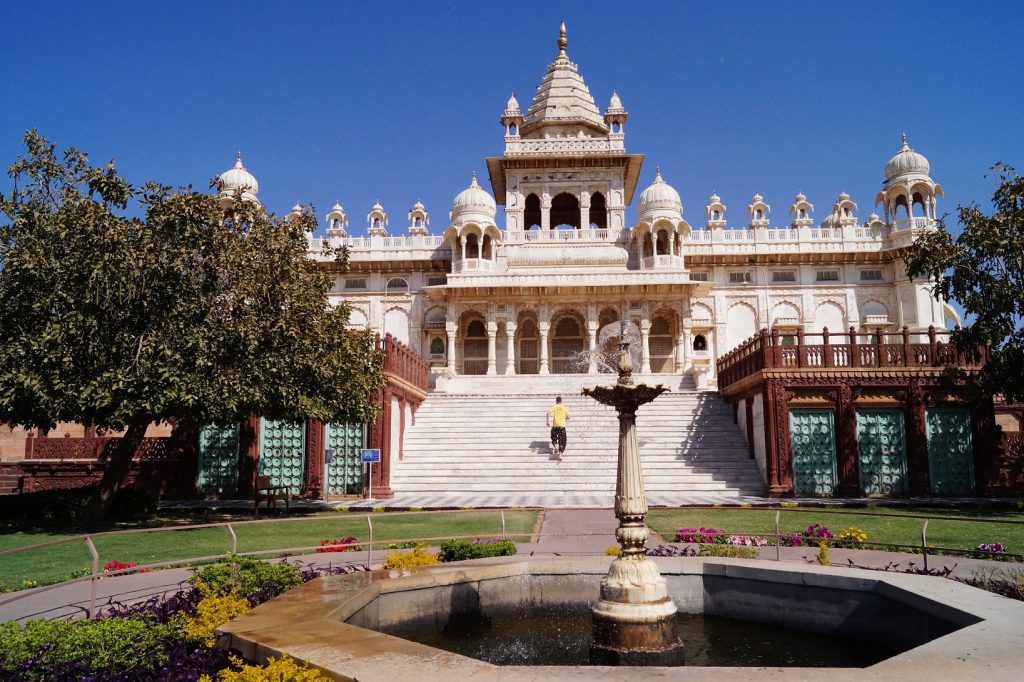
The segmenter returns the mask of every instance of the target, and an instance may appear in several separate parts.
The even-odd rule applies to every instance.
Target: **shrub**
[[[136,617],[92,620],[86,619],[72,621],[58,620],[33,620],[22,625],[9,621],[0,625],[0,670],[21,673],[28,679],[74,679],[82,676],[106,672],[126,672],[141,675],[160,667],[166,660],[165,646],[177,638],[172,626],[160,625]]]
[[[725,540],[725,531],[721,529],[707,528],[702,526],[698,529],[690,528],[680,528],[676,534],[676,542],[705,544],[716,543],[723,543]]]
[[[235,617],[244,613],[250,608],[248,600],[233,593],[227,594],[217,594],[199,580],[196,585],[198,590],[202,597],[196,606],[194,615],[184,618],[181,624],[181,633],[187,641],[212,647],[216,641],[215,630],[222,625]]]
[[[219,560],[196,571],[190,581],[196,587],[201,582],[207,586],[213,594],[224,595],[234,593],[241,597],[252,599],[258,594],[265,600],[282,593],[302,583],[302,576],[299,568],[284,561],[277,563],[269,563],[246,557],[234,556]]]
[[[715,544],[700,544],[699,556],[755,559],[759,557],[759,551],[754,547],[749,547],[741,545]]]
[[[440,562],[437,554],[428,552],[426,546],[421,545],[409,551],[399,551],[386,553],[383,564],[384,569],[402,569],[420,566],[434,565]]]
[[[362,550],[361,546],[357,544],[357,538],[350,536],[342,540],[328,539],[321,540],[320,547],[315,551],[318,553],[323,553],[353,551],[354,552]]]
[[[514,542],[498,537],[482,541],[478,538],[471,542],[463,539],[454,539],[445,541],[441,544],[439,557],[442,562],[450,562],[490,557],[516,555],[517,549]]]
[[[661,544],[654,548],[649,548],[645,550],[645,556],[662,556],[667,557],[671,556],[676,557],[678,556],[687,557],[697,556],[698,552],[695,548],[689,546],[669,545]]]
[[[401,541],[403,542],[391,543],[386,545],[385,549],[389,550],[400,549],[409,549],[417,547],[419,543],[412,541]]]
[[[247,665],[240,659],[232,657],[231,662],[234,670],[229,669],[223,670],[216,677],[217,682],[329,682],[330,678],[325,675],[318,669],[304,665],[300,666],[286,654],[280,659],[270,657],[266,666]],[[201,676],[199,682],[213,682],[213,678],[206,676]]]

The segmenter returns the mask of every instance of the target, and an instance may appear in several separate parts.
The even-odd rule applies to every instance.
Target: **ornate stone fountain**
[[[676,606],[668,594],[667,584],[654,561],[645,555],[645,543],[649,534],[645,521],[647,510],[636,428],[636,410],[669,390],[663,386],[634,385],[632,374],[633,363],[622,322],[620,328],[620,341],[617,360],[618,380],[614,386],[583,389],[583,394],[616,409],[619,419],[619,432],[615,514],[619,522],[616,537],[623,553],[612,562],[607,576],[601,582],[600,599],[593,609],[593,642],[590,655],[591,663],[602,665],[678,665],[682,659],[682,644],[676,633]]]

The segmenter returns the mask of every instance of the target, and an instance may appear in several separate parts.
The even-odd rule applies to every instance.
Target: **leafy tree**
[[[325,296],[334,278],[308,259],[306,233],[316,226],[311,207],[294,219],[278,219],[236,193],[233,209],[225,214],[214,195],[148,183],[136,188],[118,174],[113,164],[91,168],[84,153],[68,148],[60,159],[48,141],[31,130],[24,137],[27,153],[8,168],[14,190],[0,197],[0,211],[7,219],[0,227],[0,421],[44,430],[68,420],[125,432],[109,459],[93,508],[93,518],[105,513],[150,423],[174,420],[180,424],[237,423],[252,413],[297,420],[367,421],[376,414],[370,395],[383,385],[382,359],[369,333],[347,331],[348,306],[328,307]],[[339,267],[346,267],[347,251],[330,252]]]
[[[962,233],[954,238],[941,220],[937,231],[919,236],[905,259],[910,277],[927,276],[934,284],[933,293],[937,298],[958,301],[973,319],[972,323],[953,334],[953,341],[964,353],[974,353],[979,345],[990,345],[990,357],[979,377],[979,386],[989,394],[1001,394],[1009,401],[1024,401],[1024,255],[1024,180],[1009,166],[998,164],[991,169],[1000,183],[992,198],[994,213],[987,215],[974,203],[957,208]]]

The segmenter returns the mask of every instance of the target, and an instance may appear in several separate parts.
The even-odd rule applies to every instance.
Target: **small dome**
[[[756,204],[759,203],[763,203],[763,197],[759,193],[755,193],[752,199],[752,203]]]
[[[412,211],[423,211],[425,210],[425,206],[418,200],[414,205],[412,208]]]
[[[905,133],[904,132],[901,150],[889,160],[885,168],[885,179],[888,181],[898,176],[912,174],[928,175],[930,171],[930,164],[924,156],[914,151],[908,146]]]
[[[807,198],[802,192],[798,192],[795,197],[795,202],[798,203],[806,201]]]
[[[720,196],[715,193],[713,193],[709,198],[709,204],[714,204],[722,202]]]
[[[450,216],[453,223],[458,217],[474,215],[493,223],[497,211],[496,202],[490,194],[479,186],[475,171],[469,186],[457,195],[453,202]]]
[[[506,111],[512,112],[520,110],[520,106],[517,99],[513,93],[510,97],[506,105]]]
[[[654,180],[641,194],[638,201],[638,212],[642,220],[648,217],[660,217],[668,213],[675,217],[681,217],[683,208],[680,196],[677,191],[663,180],[658,168]],[[650,215],[655,212],[659,215]]]
[[[850,199],[850,195],[844,191],[838,195],[838,200],[837,198],[838,203],[840,203],[851,200]]]
[[[344,213],[343,208],[340,203],[336,202],[331,208],[331,212],[339,212]]]
[[[259,187],[258,183],[255,177],[245,169],[242,163],[240,151],[236,159],[234,166],[219,176],[220,190],[222,194],[229,194],[240,188],[242,189],[244,194],[252,196],[245,197],[253,199],[258,195]]]
[[[297,213],[301,214],[302,212],[302,206],[297,203],[292,207],[291,212],[293,213]]]
[[[374,212],[379,212],[383,213],[385,211],[380,203],[378,199],[373,206],[371,208],[371,213]]]
[[[621,100],[615,91],[613,91],[610,100],[608,107],[609,110],[622,109],[623,107]]]

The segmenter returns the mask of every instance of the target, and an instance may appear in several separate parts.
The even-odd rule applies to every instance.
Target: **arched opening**
[[[374,218],[373,221],[372,226],[375,228],[380,228],[381,226],[381,220],[378,218]]]
[[[589,362],[580,355],[586,344],[583,332],[582,320],[574,315],[568,314],[557,319],[552,326],[551,345],[551,372],[557,374],[567,374],[586,373]]]
[[[898,195],[894,200],[892,206],[893,219],[897,220],[904,219],[908,219],[910,216],[910,211],[908,205],[906,196],[902,195]]]
[[[414,220],[414,226],[417,227],[422,227],[423,223],[423,219],[422,218],[417,216]]]
[[[606,326],[619,321],[619,316],[617,311],[611,308],[606,308],[601,310],[598,319],[598,327],[599,333]],[[618,349],[618,335],[610,335],[605,340],[601,349],[606,358],[611,358]],[[611,373],[615,370],[610,363],[599,363],[598,368],[600,372]]]
[[[595,229],[607,229],[607,210],[605,196],[600,192],[596,192],[591,197],[591,202],[588,220],[590,228]]]
[[[395,338],[405,345],[409,345],[409,327],[408,314],[405,310],[398,308],[392,308],[386,312],[384,317],[382,333],[390,334]]]
[[[517,352],[516,357],[518,374],[539,374],[539,331],[536,322],[533,318],[526,318],[521,320],[517,326],[516,333]]]
[[[925,200],[921,193],[915,192],[912,198],[913,205],[920,206],[922,215],[927,218],[928,212],[927,208],[925,204]]]
[[[611,128],[613,133],[617,134],[620,133],[622,128],[620,123],[618,122],[613,122]]]
[[[802,208],[801,207],[798,211],[798,218],[801,219],[806,219],[807,217],[807,213],[806,209]]]
[[[717,209],[712,212],[712,220],[715,221],[719,221],[720,219],[720,213]]]
[[[482,258],[486,260],[491,260],[492,258],[493,238],[489,235],[484,235],[483,239]]]
[[[509,124],[508,133],[510,136],[514,136],[518,134],[517,124]]]
[[[472,319],[466,327],[463,339],[463,375],[485,375],[487,370],[487,348],[488,344],[485,323],[480,319]]]
[[[645,233],[642,237],[642,257],[646,258],[654,256],[654,244],[651,236],[649,233]]]
[[[580,226],[580,210],[578,197],[574,195],[566,193],[561,193],[554,197],[551,208],[550,217],[550,225],[555,229],[566,229],[573,228],[578,229]]]
[[[531,193],[527,196],[525,201],[524,220],[525,229],[540,229],[542,222],[540,200],[536,194]]]
[[[754,218],[759,221],[763,219],[763,214],[762,210],[758,209],[754,211]]]
[[[469,233],[466,237],[465,247],[466,251],[465,256],[468,258],[480,258],[480,249],[479,238],[477,234],[473,233]]]
[[[756,333],[757,317],[754,308],[747,304],[737,303],[728,310],[726,323],[727,327],[727,348],[731,350],[735,349]]]
[[[707,345],[707,341],[705,336],[701,334],[697,334],[693,340],[692,346],[694,351],[701,352],[706,352],[708,348]]]
[[[670,320],[663,316],[656,316],[652,320],[648,341],[650,366],[653,373],[674,373],[674,338],[672,325]]]
[[[668,232],[663,229],[657,232],[657,236],[656,251],[657,255],[668,255],[669,251],[668,241],[669,239]]]
[[[434,361],[444,360],[446,356],[445,353],[445,341],[440,337],[434,337],[430,344],[430,350],[431,360]]]

